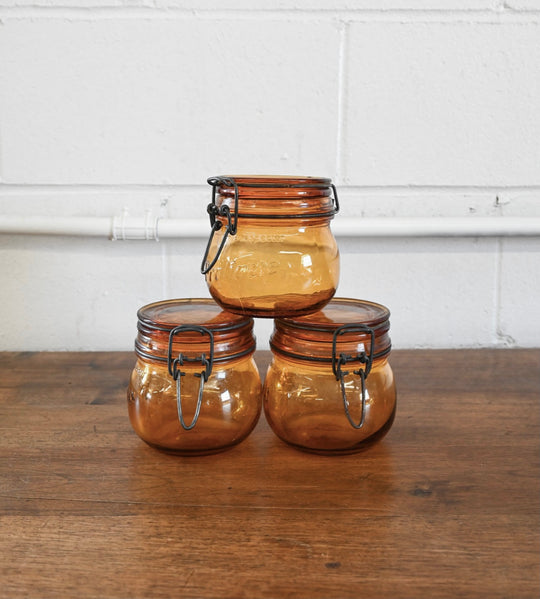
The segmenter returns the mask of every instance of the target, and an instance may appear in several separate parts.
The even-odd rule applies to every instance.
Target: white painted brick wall
[[[2,103],[3,179],[6,183],[75,184],[191,184],[204,182],[209,173],[239,171],[247,164],[251,170],[262,173],[269,164],[287,171],[331,172],[335,169],[339,43],[338,26],[332,22],[310,22],[303,25],[285,20],[226,20],[188,18],[160,19],[127,19],[121,16],[113,19],[85,20],[46,19],[6,21],[3,28],[2,54],[10,57],[3,67],[4,90]]]
[[[347,106],[345,125],[346,150],[343,154],[344,181],[360,185],[458,185],[481,186],[540,185],[540,120],[538,116],[540,93],[540,22],[507,24],[458,22],[430,23],[351,23],[347,56],[349,71]]]
[[[231,172],[326,175],[337,181],[343,208],[337,219],[352,217],[455,216],[540,217],[540,0],[204,0],[0,0],[0,214],[103,216],[118,214],[126,207],[134,217],[151,213],[174,217],[204,218],[209,195],[207,176]],[[338,294],[381,301],[392,309],[392,335],[395,347],[540,346],[540,238],[371,239],[339,238],[343,270]],[[207,290],[199,269],[205,238],[150,242],[113,242],[103,239],[57,238],[0,235],[0,301],[5,317],[0,332],[0,350],[81,349],[131,349],[138,306],[167,297],[207,296]],[[267,347],[271,321],[257,321],[259,347]]]

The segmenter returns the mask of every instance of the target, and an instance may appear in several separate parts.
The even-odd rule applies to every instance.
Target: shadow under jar
[[[135,432],[150,445],[169,452],[186,455],[209,454],[229,448],[245,439],[257,424],[261,411],[261,382],[253,356],[255,349],[255,339],[253,335],[253,319],[225,312],[212,299],[178,299],[158,302],[142,307],[138,312],[138,333],[135,344],[137,359],[127,391],[129,417]]]
[[[299,449],[326,454],[345,454],[360,451],[384,436],[393,423],[396,406],[396,392],[393,374],[388,361],[391,345],[389,334],[389,310],[380,304],[345,298],[335,298],[320,311],[310,315],[292,319],[276,319],[270,343],[273,357],[267,373],[263,391],[263,407],[269,424],[278,437]]]
[[[212,177],[208,181],[212,188],[212,202],[208,207],[211,225],[211,233],[200,270],[205,276],[211,296],[226,310],[257,317],[272,317],[295,316],[310,313],[323,307],[335,294],[339,278],[339,254],[337,244],[330,228],[330,222],[339,209],[336,190],[330,179],[313,177],[257,176]]]

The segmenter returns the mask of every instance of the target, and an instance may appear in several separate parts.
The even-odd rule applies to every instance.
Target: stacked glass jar
[[[128,391],[129,414],[135,431],[151,445],[181,454],[199,454],[222,450],[243,440],[255,428],[262,406],[271,428],[282,440],[299,449],[326,454],[354,453],[382,437],[392,425],[396,404],[394,377],[387,359],[390,352],[389,310],[380,304],[351,298],[334,298],[339,278],[339,252],[329,224],[339,209],[337,191],[330,179],[310,177],[231,176],[211,178],[212,200],[208,207],[212,229],[201,267],[213,300],[172,300],[143,307],[138,314],[137,360]],[[253,317],[274,318],[274,328],[270,341],[273,356],[262,390],[254,359]]]

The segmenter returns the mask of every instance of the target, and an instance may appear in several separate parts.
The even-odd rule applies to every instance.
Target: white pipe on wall
[[[0,232],[6,234],[37,235],[59,235],[57,236],[70,235],[88,237],[96,236],[97,237],[106,236],[110,237],[112,234],[112,220],[108,217],[47,217],[2,215],[0,218]]]
[[[332,226],[335,235],[344,237],[348,236],[371,237],[469,237],[492,236],[540,236],[540,218],[513,217],[387,217],[385,218],[359,218],[345,219],[341,222],[336,221]]]
[[[41,235],[88,237],[102,237],[114,240],[155,240],[171,238],[204,238],[209,236],[210,226],[207,219],[182,219],[160,218],[149,215],[142,217],[133,217],[125,215],[110,217],[65,217],[0,215],[0,234]],[[332,224],[332,229],[335,235],[341,237],[471,237],[494,236],[540,236],[540,217],[371,217],[336,219]]]

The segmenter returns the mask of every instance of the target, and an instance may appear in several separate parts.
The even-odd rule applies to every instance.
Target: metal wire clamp
[[[193,325],[181,325],[171,330],[169,335],[168,358],[168,369],[169,373],[176,382],[177,408],[178,416],[181,426],[187,431],[192,429],[196,424],[200,414],[202,403],[204,384],[208,379],[212,371],[213,366],[214,348],[214,339],[212,331],[205,327]],[[190,424],[186,424],[183,415],[181,392],[181,378],[187,374],[179,368],[189,362],[201,362],[205,369],[199,373],[194,373],[194,376],[200,378],[200,382],[197,403],[195,413]],[[175,336],[189,331],[194,332],[198,332],[202,335],[208,335],[210,340],[210,347],[208,359],[205,354],[192,358],[188,357],[181,353],[177,357],[173,359],[172,349]]]
[[[332,352],[332,366],[333,372],[339,382],[346,416],[353,428],[359,429],[364,425],[366,409],[366,386],[365,382],[371,370],[373,358],[375,335],[374,330],[365,325],[359,324],[346,324],[336,329],[333,335]],[[354,422],[349,410],[349,402],[346,395],[344,377],[349,374],[349,371],[343,371],[342,366],[352,362],[361,362],[359,363],[365,365],[352,372],[360,377],[361,385],[361,417],[359,423]],[[337,340],[340,335],[353,332],[361,332],[370,334],[370,341],[369,352],[362,351],[355,356],[343,353],[337,354]]]
[[[211,231],[201,265],[201,273],[205,275],[213,268],[220,256],[229,235],[236,235],[238,219],[238,186],[236,182],[233,178],[219,177],[212,177],[207,181],[212,187],[212,201],[207,207],[207,211],[210,217]],[[232,214],[230,207],[224,203],[218,207],[216,203],[216,196],[218,187],[222,185],[229,186],[234,188],[234,211]],[[225,217],[227,220],[226,229],[215,256],[209,263],[208,258],[210,249],[215,233],[223,227],[223,223],[216,217]]]

